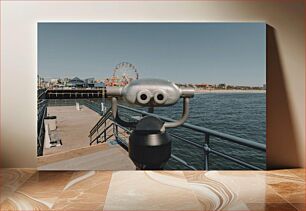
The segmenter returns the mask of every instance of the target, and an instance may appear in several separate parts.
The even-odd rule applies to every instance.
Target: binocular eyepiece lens
[[[165,103],[167,99],[167,95],[166,94],[163,90],[160,90],[156,92],[154,96],[154,101],[158,104],[163,104]]]
[[[138,103],[139,103],[144,105],[148,103],[149,103],[149,102],[151,98],[151,96],[152,96],[150,91],[145,89],[146,90],[142,90],[137,93],[137,98],[136,96]]]
[[[147,99],[147,95],[145,94],[141,94],[140,98],[142,98],[140,99],[145,101]]]
[[[167,100],[167,94],[166,92],[162,90],[157,90],[154,94],[154,98],[152,93],[152,92],[146,89],[142,90],[137,93],[137,98],[136,96],[138,103],[144,105],[149,103],[152,97],[155,99],[154,100],[155,104],[159,104],[160,105],[164,104]]]
[[[164,98],[165,97],[161,94],[158,94],[157,97],[158,100],[162,101]]]

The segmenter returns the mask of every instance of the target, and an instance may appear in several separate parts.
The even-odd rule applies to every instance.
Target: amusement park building
[[[68,87],[80,87],[78,88],[83,87],[85,86],[85,82],[77,77],[74,77],[74,78],[70,80],[67,84]]]
[[[95,83],[94,86],[96,88],[104,88],[105,86],[106,85],[102,82],[98,82],[100,83]]]
[[[94,80],[96,79],[92,78],[88,78],[84,80],[85,86],[86,87],[94,87],[95,83]]]

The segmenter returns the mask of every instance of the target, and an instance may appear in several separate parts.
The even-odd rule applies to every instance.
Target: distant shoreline
[[[197,90],[196,88],[195,92],[196,94],[200,94],[215,93],[266,93],[266,90],[233,90],[235,89],[231,90]]]

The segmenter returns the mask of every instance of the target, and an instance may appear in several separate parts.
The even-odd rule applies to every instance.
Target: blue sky
[[[261,86],[266,83],[266,25],[262,23],[38,23],[38,74],[43,77],[50,78],[78,77],[83,78],[95,77],[97,79],[102,79],[112,75],[112,70],[119,62],[126,61],[132,63],[137,67],[140,78],[161,78],[176,82],[189,83],[209,83],[214,84],[223,83],[235,85],[257,85]]]

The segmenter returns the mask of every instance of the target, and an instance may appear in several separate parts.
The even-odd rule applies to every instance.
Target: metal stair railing
[[[112,132],[111,134],[107,136],[107,134],[109,130],[109,129],[113,127],[113,123],[110,124],[110,125],[106,127],[103,131],[99,132],[96,137],[92,139],[92,137],[90,137],[90,145],[92,145],[95,141],[98,145],[98,143],[102,143],[107,141],[107,140],[113,136],[115,135]],[[103,141],[98,140],[100,139],[103,134]]]
[[[93,127],[90,131],[90,136],[106,122],[106,120],[110,118],[111,114],[111,109],[110,107],[100,119]]]
[[[96,124],[93,127],[90,131],[89,136],[88,136],[90,140],[90,145],[96,141],[98,143],[100,143],[99,139],[103,134],[104,140],[101,142],[104,142],[108,140],[113,134],[111,136],[107,137],[107,133],[110,127],[111,129],[113,123],[107,126],[107,120],[109,120],[110,119],[112,115],[111,108],[109,108]],[[103,126],[104,126],[103,130],[101,131],[98,130]]]

